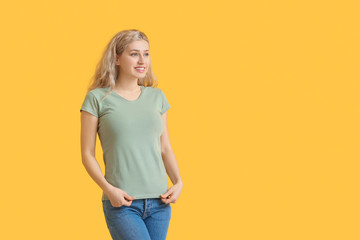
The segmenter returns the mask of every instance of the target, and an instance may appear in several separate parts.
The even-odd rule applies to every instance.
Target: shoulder
[[[88,92],[96,96],[104,94],[105,94],[111,89],[108,87],[105,87],[101,88],[96,88]]]
[[[98,100],[102,99],[103,97],[109,93],[110,89],[109,87],[106,87],[102,88],[97,88],[92,90],[87,93],[87,95],[90,95]]]
[[[158,93],[162,90],[160,88],[148,86],[146,88],[144,85],[144,87],[147,91],[155,93]]]
[[[152,95],[159,96],[163,94],[162,90],[159,88],[153,87],[147,86],[149,87],[144,87],[145,91],[149,93],[151,94],[149,95]]]

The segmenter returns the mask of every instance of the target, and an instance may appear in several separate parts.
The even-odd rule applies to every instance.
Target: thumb
[[[161,194],[160,196],[166,198],[171,194],[172,194],[174,189],[173,190],[173,186],[171,186],[167,191],[165,194]]]
[[[136,197],[130,196],[126,193],[125,192],[124,197],[129,200],[134,200],[135,198]]]
[[[169,196],[170,192],[169,191],[164,194],[159,195],[164,198],[167,198]]]

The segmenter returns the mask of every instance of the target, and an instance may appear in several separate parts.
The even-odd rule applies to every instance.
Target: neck
[[[140,87],[137,83],[137,79],[133,80],[126,81],[118,79],[115,84],[115,89],[130,93],[138,91],[140,88]]]

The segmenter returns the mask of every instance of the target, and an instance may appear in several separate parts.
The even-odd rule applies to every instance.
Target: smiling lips
[[[145,67],[135,67],[136,71],[139,71],[137,72],[143,73],[145,69]]]

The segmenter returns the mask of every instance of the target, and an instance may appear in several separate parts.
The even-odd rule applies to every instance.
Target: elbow
[[[163,147],[161,150],[161,155],[166,155],[173,150],[172,149],[169,145],[169,147]]]
[[[88,163],[91,158],[95,158],[95,156],[89,152],[86,152],[82,153],[82,158],[81,156],[82,160],[83,165],[84,164]]]

